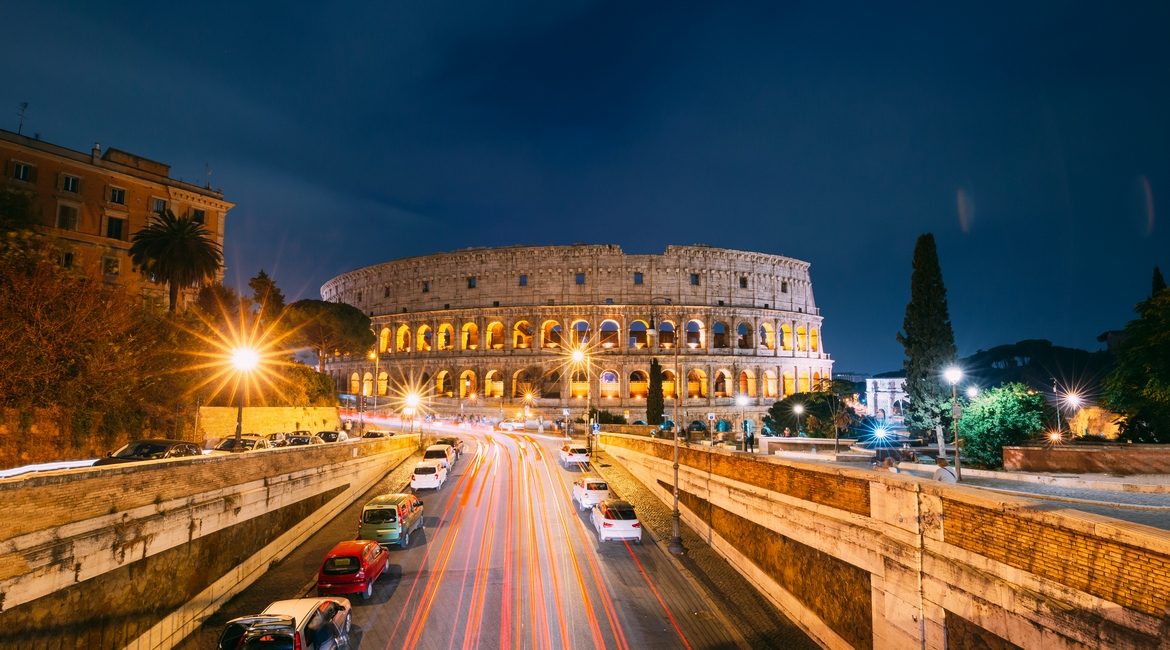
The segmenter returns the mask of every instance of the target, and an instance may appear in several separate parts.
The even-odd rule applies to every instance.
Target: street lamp
[[[958,431],[958,422],[961,414],[960,407],[957,401],[957,385],[962,378],[963,374],[961,369],[956,366],[949,366],[944,372],[945,379],[951,384],[952,390],[952,417],[954,448],[954,459],[956,480],[961,480],[960,450],[960,441]]]
[[[405,396],[404,401],[405,407],[402,413],[410,418],[410,428],[409,432],[413,433],[414,416],[419,406],[421,399],[418,393],[412,391]]]
[[[368,356],[375,364],[375,371],[373,379],[373,384],[372,388],[373,400],[372,410],[377,411],[377,399],[379,388],[379,374],[380,368],[379,366],[380,356],[375,347],[375,350],[370,352]]]
[[[803,404],[797,404],[793,406],[793,413],[796,415],[797,433],[798,438],[801,432],[800,417],[804,413],[804,408]]]
[[[673,325],[674,371],[675,375],[673,395],[674,399],[673,410],[674,415],[673,440],[673,483],[672,490],[673,500],[672,523],[672,535],[668,545],[669,552],[675,555],[681,555],[686,553],[686,549],[682,541],[681,534],[679,502],[679,439],[681,431],[681,423],[679,419],[680,383],[685,391],[686,387],[682,380],[682,372],[679,361],[679,329],[677,323]],[[650,302],[651,315],[647,335],[654,338],[657,334],[654,316],[654,301],[661,300],[665,306],[671,304],[671,299],[664,297],[653,297]]]
[[[244,385],[248,374],[258,366],[260,360],[259,353],[252,347],[238,347],[231,350],[231,363],[240,375],[236,385],[239,392],[237,399],[237,413],[235,433],[236,448],[238,449],[242,434],[242,419],[244,404]]]
[[[746,422],[744,415],[744,411],[748,401],[747,395],[742,393],[737,395],[735,401],[740,410],[740,424],[742,431],[743,443],[744,451],[750,451],[748,443],[748,434]]]
[[[585,394],[586,402],[585,412],[586,428],[586,437],[587,447],[592,451],[591,399],[591,381],[589,365],[589,356],[581,343],[570,352],[570,358],[574,371],[571,376],[570,387],[572,384],[572,377],[584,367],[585,380],[586,386]]]

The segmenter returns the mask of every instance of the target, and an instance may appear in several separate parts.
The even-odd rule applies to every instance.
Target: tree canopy
[[[285,296],[273,280],[262,268],[256,276],[249,280],[249,286],[252,291],[252,301],[257,306],[262,323],[267,326],[276,323],[285,307]]]
[[[1003,463],[1002,446],[1018,444],[1031,438],[1043,430],[1045,405],[1043,395],[1019,383],[1011,383],[984,391],[967,406],[959,419],[959,428],[964,456],[980,464],[992,467],[1000,467]]]
[[[905,410],[905,422],[910,431],[918,435],[927,436],[933,434],[937,426],[943,424],[945,414],[950,405],[950,388],[943,385],[942,374],[946,366],[955,362],[957,353],[948,310],[947,299],[933,235],[928,233],[920,236],[915,247],[911,280],[911,297],[905,311],[903,329],[896,338],[905,348],[906,390],[910,398]]]
[[[0,233],[32,229],[38,224],[32,209],[30,194],[8,189],[0,189]]]
[[[858,415],[845,401],[841,396],[829,391],[820,391],[805,393],[796,393],[774,403],[763,418],[765,424],[774,432],[780,434],[786,427],[795,435],[801,431],[805,432],[811,437],[834,437],[837,433],[853,428],[860,419]],[[798,416],[794,407],[799,404],[803,406],[803,412]]]
[[[169,208],[153,216],[147,225],[133,235],[129,252],[134,263],[150,281],[168,285],[168,308],[171,313],[176,311],[180,290],[198,285],[203,282],[214,278],[223,264],[222,250],[205,226],[188,215],[177,217]]]
[[[1133,442],[1170,443],[1170,292],[1163,288],[1150,298],[1137,305],[1138,318],[1128,323],[1115,353],[1114,371],[1106,378],[1104,400],[1113,411],[1122,414],[1122,438]]]
[[[362,311],[348,304],[309,299],[293,302],[286,310],[286,321],[293,330],[292,340],[301,346],[313,351],[317,358],[319,372],[324,372],[324,360],[333,354],[350,355],[365,355],[375,343],[376,337],[370,326],[371,321]]]
[[[647,424],[654,425],[663,424],[665,407],[663,389],[663,374],[662,367],[654,357],[650,362],[646,403],[647,407]]]

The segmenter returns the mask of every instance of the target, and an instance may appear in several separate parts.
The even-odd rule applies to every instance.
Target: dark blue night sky
[[[264,267],[291,298],[316,297],[321,283],[344,270],[404,256],[476,246],[587,242],[618,243],[629,253],[661,252],[669,243],[698,243],[787,255],[811,262],[815,295],[825,317],[824,340],[838,371],[880,371],[900,367],[903,352],[895,339],[909,294],[911,251],[920,232],[936,234],[960,353],[1032,337],[1094,350],[1099,332],[1124,326],[1135,302],[1148,295],[1153,265],[1170,272],[1170,230],[1157,219],[1170,201],[1170,3],[933,3],[895,11],[869,3],[387,2],[335,3],[66,3],[43,1],[4,6],[0,128],[16,130],[18,103],[29,102],[23,132],[84,152],[96,141],[170,164],[175,177],[218,187],[238,205],[227,218],[228,283],[242,285]]]

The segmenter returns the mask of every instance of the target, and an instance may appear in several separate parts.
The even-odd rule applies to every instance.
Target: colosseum
[[[741,416],[757,421],[776,399],[817,386],[831,377],[832,359],[823,349],[822,317],[815,305],[807,262],[776,255],[699,246],[669,246],[663,254],[626,255],[617,244],[481,248],[401,259],[362,268],[335,277],[320,288],[323,300],[349,303],[367,313],[375,325],[377,354],[364,358],[336,357],[325,364],[339,391],[374,395],[392,405],[408,381],[424,390],[429,411],[444,415],[467,414],[513,418],[527,410],[530,417],[559,418],[569,408],[574,417],[582,417],[587,404],[636,421],[645,419],[650,362],[655,357],[663,367],[667,418],[671,417],[676,389],[681,392],[680,421],[735,420]],[[588,353],[574,364],[569,352],[582,347]]]

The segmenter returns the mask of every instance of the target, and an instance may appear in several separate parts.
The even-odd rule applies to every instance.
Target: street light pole
[[[681,383],[685,387],[681,378],[682,372],[680,367],[678,326],[676,322],[673,329],[674,367],[675,377],[673,395],[674,399],[673,410],[674,415],[673,440],[673,458],[672,469],[673,473],[672,496],[673,506],[671,524],[671,538],[668,545],[668,551],[675,555],[681,555],[687,553],[681,537],[681,514],[679,508],[679,442],[681,431],[681,423],[679,419],[679,404],[681,396],[679,388]],[[665,305],[670,303],[670,298],[656,297],[650,301],[651,310],[650,325],[647,330],[648,336],[652,332],[656,340],[657,332],[654,316],[654,300],[662,300]]]
[[[239,374],[237,385],[237,414],[235,432],[235,441],[238,449],[242,434],[242,421],[245,393],[245,383],[247,376],[259,363],[259,354],[255,349],[248,347],[240,347],[232,350],[231,357],[231,362]]]
[[[797,431],[796,434],[799,438],[801,431],[800,416],[803,414],[804,410],[803,404],[797,404],[793,406],[793,411],[796,416]]]
[[[952,387],[952,415],[954,450],[954,459],[956,480],[961,481],[960,448],[960,443],[958,431],[958,421],[960,417],[960,409],[957,399],[957,385],[962,377],[962,371],[956,366],[951,366],[945,370],[945,377]]]

